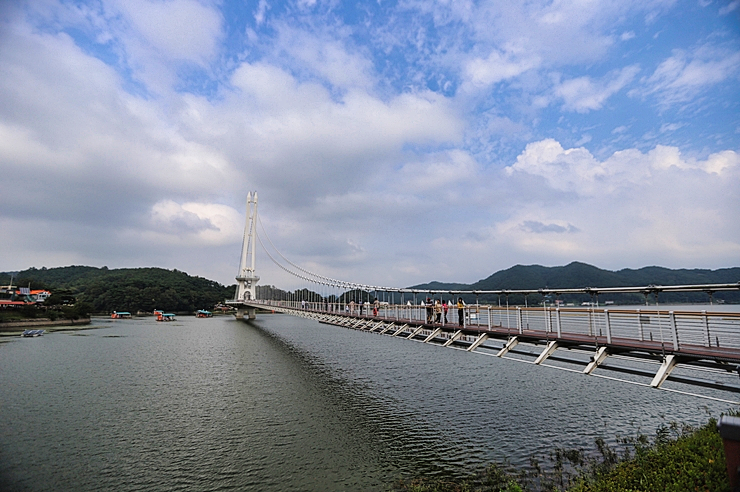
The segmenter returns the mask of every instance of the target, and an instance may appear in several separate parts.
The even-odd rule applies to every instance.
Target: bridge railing
[[[660,342],[666,347],[678,351],[683,346],[730,349],[740,349],[740,312],[672,310],[655,307],[629,309],[625,308],[579,307],[505,307],[482,305],[465,306],[464,326],[469,329],[494,330],[500,333],[503,328],[512,336],[527,334],[543,334],[554,339],[568,336],[597,337],[609,343],[620,341],[645,342]],[[426,306],[399,304],[380,304],[377,317],[381,319],[398,322],[426,322]],[[359,303],[351,310],[347,304],[292,301],[258,301],[264,304],[360,317]],[[446,323],[451,329],[459,327],[458,310],[453,304],[448,310]],[[373,304],[363,304],[362,316],[373,316]]]

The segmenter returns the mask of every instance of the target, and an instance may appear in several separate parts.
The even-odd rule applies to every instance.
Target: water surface
[[[32,339],[15,338],[0,345],[0,487],[4,490],[386,490],[396,478],[425,474],[461,474],[494,460],[507,459],[518,465],[526,462],[530,454],[545,454],[555,446],[591,448],[594,438],[653,431],[659,425],[673,420],[698,424],[730,405],[574,373],[331,326],[283,315],[265,315],[250,324],[225,317],[206,319],[182,318],[172,323],[156,323],[152,317],[129,320],[98,320],[96,329],[51,333]]]

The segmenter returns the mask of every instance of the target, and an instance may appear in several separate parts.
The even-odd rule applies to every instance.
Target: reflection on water
[[[545,453],[555,446],[590,447],[595,437],[651,432],[657,425],[672,420],[703,424],[709,412],[716,415],[728,405],[572,373],[330,326],[281,315],[267,315],[247,324],[230,318],[190,319],[164,324],[148,319],[101,321],[101,328],[80,332],[57,332],[33,339],[15,339],[0,346],[0,489],[18,490],[383,490],[398,477],[419,474],[460,474],[493,460],[505,458],[523,464],[531,453]]]

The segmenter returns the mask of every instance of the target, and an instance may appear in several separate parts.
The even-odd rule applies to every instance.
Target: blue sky
[[[259,191],[261,218],[274,243],[291,260],[325,276],[372,284],[402,286],[431,280],[472,282],[515,264],[563,265],[576,260],[613,270],[653,265],[681,268],[723,268],[740,263],[740,1],[606,1],[414,2],[120,0],[82,2],[38,0],[3,4],[0,9],[0,233],[4,240],[0,271],[79,264],[115,267],[162,266],[231,283],[237,269],[247,191]],[[262,255],[257,264],[264,282],[286,287],[296,285]]]

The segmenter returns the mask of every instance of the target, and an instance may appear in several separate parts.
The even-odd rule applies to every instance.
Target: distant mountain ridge
[[[565,266],[547,267],[539,265],[518,265],[497,272],[472,284],[433,282],[416,285],[409,288],[424,290],[505,290],[551,288],[621,287],[633,286],[664,285],[713,284],[735,283],[740,282],[740,267],[733,267],[714,270],[704,269],[672,269],[655,266],[650,266],[637,269],[625,269],[614,271],[605,270],[582,262],[573,262]],[[717,296],[731,302],[740,302],[740,292],[730,292]],[[682,300],[693,300],[699,298],[700,294],[695,296],[682,296]]]
[[[518,265],[497,272],[472,284],[454,283],[447,283],[435,281],[410,287],[415,289],[486,290],[556,288],[617,287],[653,285],[668,285],[734,283],[740,282],[740,266],[715,270],[703,269],[672,269],[655,266],[650,266],[637,269],[624,269],[616,271],[605,270],[582,262],[573,262],[565,266],[549,267],[538,265]]]

